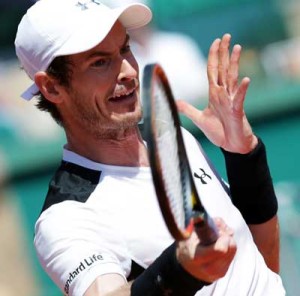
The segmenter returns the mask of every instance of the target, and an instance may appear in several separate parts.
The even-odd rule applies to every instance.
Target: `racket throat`
[[[194,211],[193,216],[194,230],[198,236],[200,240],[200,244],[203,245],[209,245],[213,243],[217,240],[218,236],[218,232],[212,219],[204,212],[200,212]]]
[[[205,213],[195,210],[194,210],[192,214],[192,219],[195,227],[197,225],[199,226],[203,225],[205,222]]]

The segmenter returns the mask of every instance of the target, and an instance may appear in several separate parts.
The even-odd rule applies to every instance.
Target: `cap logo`
[[[101,2],[98,0],[81,0],[77,2],[76,6],[81,8],[81,10],[85,10],[89,8],[88,5],[92,3],[99,5],[101,5]]]

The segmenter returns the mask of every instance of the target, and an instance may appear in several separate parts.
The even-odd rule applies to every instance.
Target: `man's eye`
[[[106,64],[106,60],[104,59],[100,59],[98,60],[93,63],[92,64],[93,67],[100,67],[105,65]]]
[[[131,48],[129,44],[128,44],[122,48],[121,51],[122,54],[129,52],[130,52]]]

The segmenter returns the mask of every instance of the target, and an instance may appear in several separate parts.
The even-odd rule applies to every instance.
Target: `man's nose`
[[[128,60],[124,59],[122,61],[120,72],[118,78],[119,82],[129,81],[133,79],[137,78],[138,73],[137,72],[137,71],[131,64]]]

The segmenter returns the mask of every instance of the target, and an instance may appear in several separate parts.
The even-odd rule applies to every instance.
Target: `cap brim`
[[[142,4],[132,4],[124,7],[126,8],[119,8],[120,12],[119,14],[119,18],[122,24],[129,30],[138,28],[148,24],[151,21],[152,17],[152,13],[150,9],[146,6]]]
[[[39,89],[35,83],[33,83],[26,91],[21,94],[21,97],[26,100],[28,101],[32,99],[39,91]]]

